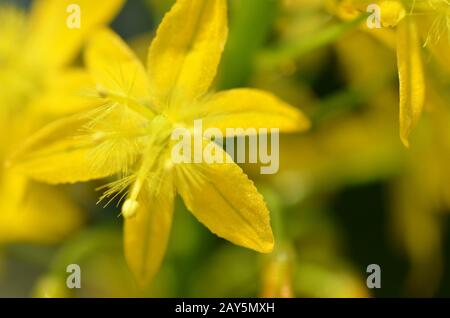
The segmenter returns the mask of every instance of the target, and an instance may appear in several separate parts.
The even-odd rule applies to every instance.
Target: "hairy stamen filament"
[[[120,104],[125,105],[136,112],[140,114],[146,118],[153,118],[157,112],[150,104],[143,104],[129,97],[120,95],[105,91],[101,87],[97,87],[97,92],[101,98],[109,98],[114,101]]]
[[[148,145],[142,162],[136,177],[135,181],[132,186],[129,196],[122,206],[122,215],[126,218],[134,217],[139,207],[138,197],[148,177],[158,163],[161,156],[166,148],[167,147],[171,132],[170,125],[166,119],[162,116],[157,116],[152,122],[150,126],[150,131],[153,133]]]

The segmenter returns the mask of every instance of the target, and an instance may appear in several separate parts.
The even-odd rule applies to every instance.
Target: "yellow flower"
[[[397,63],[398,67],[400,90],[400,136],[404,146],[409,147],[409,136],[421,117],[425,102],[425,89],[426,85],[422,59],[422,46],[430,47],[431,52],[435,53],[437,59],[447,59],[450,41],[450,2],[446,0],[420,0],[414,1],[385,0],[373,2],[380,8],[380,22],[382,26],[395,29],[396,39]],[[341,18],[346,19],[339,9],[343,2],[361,13],[366,11],[371,2],[366,0],[344,0],[334,10]],[[391,42],[389,33],[384,29],[375,29],[371,30],[365,29],[384,41]],[[447,38],[442,37],[447,32]],[[427,22],[431,18],[431,23]]]
[[[171,226],[175,193],[179,193],[190,211],[215,234],[235,244],[266,253],[272,250],[274,241],[267,208],[261,195],[239,166],[228,160],[224,163],[174,163],[170,156],[173,145],[169,138],[177,126],[192,128],[194,119],[202,119],[204,128],[215,127],[224,131],[226,127],[253,128],[277,128],[285,132],[303,131],[309,127],[309,123],[302,113],[269,93],[251,89],[239,89],[207,94],[216,73],[227,38],[227,0],[179,0],[164,18],[148,53],[148,73],[124,42],[110,30],[101,30],[93,35],[86,51],[85,58],[88,68],[95,79],[98,94],[104,105],[95,110],[60,120],[46,127],[26,144],[16,158],[16,167],[35,179],[52,183],[71,183],[106,177],[118,173],[122,176],[110,185],[103,198],[109,196],[126,198],[121,210],[125,218],[124,235],[126,259],[137,280],[143,285],[150,281],[157,271],[164,256]],[[215,146],[214,151],[229,160],[223,149]],[[212,146],[208,139],[204,145]]]
[[[66,20],[69,16],[67,9],[72,0],[37,0],[34,4],[29,15],[13,5],[0,5],[0,161],[3,163],[29,133],[58,114],[76,111],[92,104],[88,99],[81,97],[81,91],[92,82],[87,73],[78,68],[69,68],[68,64],[75,58],[83,41],[91,30],[108,22],[121,7],[122,0],[105,0],[93,2],[85,0],[77,1],[81,9],[81,29],[71,29],[67,27]],[[79,211],[70,201],[50,187],[29,182],[25,177],[6,170],[0,167],[0,243],[23,241],[27,242],[52,243],[59,240],[81,224],[81,216]],[[49,198],[42,201],[42,197]]]

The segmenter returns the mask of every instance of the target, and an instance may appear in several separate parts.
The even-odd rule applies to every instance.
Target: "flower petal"
[[[108,29],[103,29],[98,31],[91,37],[86,49],[85,58],[89,71],[97,84],[97,88],[102,94],[111,95],[116,95],[150,107],[151,102],[150,95],[150,88],[147,74],[143,65],[120,37],[112,31]]]
[[[156,192],[150,187],[150,183],[141,191],[138,201],[139,206],[134,217],[125,219],[124,230],[124,242],[125,254],[127,262],[138,282],[141,286],[145,286],[151,281],[158,270],[164,257],[169,237],[172,221],[174,205],[174,197],[175,191],[173,186],[172,177],[169,173],[162,172],[158,177],[160,181],[159,188]]]
[[[134,140],[129,137],[107,130],[118,128],[122,123],[130,127],[134,125],[139,128],[138,120],[134,117],[127,108],[122,106],[123,110],[114,109],[109,111],[108,116],[102,117],[103,122],[95,119],[92,115],[95,111],[69,117],[55,122],[45,127],[27,142],[15,155],[11,160],[14,168],[34,179],[52,184],[80,182],[103,178],[128,169],[135,161],[139,146]]]
[[[182,102],[188,103],[203,95],[209,88],[215,76],[222,52],[224,48],[227,36],[227,11],[226,0],[178,0],[163,20],[158,30],[149,52],[148,65],[153,94],[163,107],[170,106],[180,107]]]
[[[204,128],[208,128],[213,127],[221,129],[225,136],[226,128],[253,128],[257,129],[262,128],[278,128],[282,132],[294,132],[307,130],[310,126],[310,122],[302,112],[279,99],[273,95],[263,91],[252,89],[234,89],[214,94],[208,99],[194,108],[186,109],[186,112],[181,111],[182,120],[188,124],[192,124],[195,119],[202,119]]]
[[[272,251],[274,244],[274,240],[270,224],[269,212],[263,199],[252,182],[248,178],[239,166],[232,162],[229,157],[220,147],[216,147],[216,151],[221,152],[229,163],[197,164],[176,164],[176,180],[177,188],[187,207],[195,216],[201,222],[217,235],[228,240],[233,243],[242,246],[264,253],[268,253]]]
[[[100,0],[96,1],[86,0],[41,0],[34,2],[31,15],[30,30],[32,34],[29,39],[29,45],[26,53],[30,53],[31,57],[40,63],[55,66],[65,65],[75,57],[84,40],[90,33],[95,28],[108,23],[119,12],[125,0]],[[69,6],[74,4],[79,5],[80,9],[80,20],[81,24],[79,29],[72,29],[68,27],[67,23],[72,13],[68,11]]]
[[[0,188],[0,243],[29,243],[52,244],[60,241],[80,227],[83,221],[83,214],[74,205],[55,189],[45,185],[30,183],[25,191],[23,196],[18,193],[23,191],[21,181],[16,180],[24,177],[9,173],[3,179]],[[11,196],[20,196],[19,201],[11,200]]]
[[[421,54],[421,48],[416,27],[411,18],[407,17],[397,26],[398,45],[397,46],[397,57],[400,87],[400,136],[403,143],[408,148],[409,144],[408,138],[412,130],[416,125],[421,115],[425,100],[425,84]]]
[[[84,70],[80,68],[71,68],[58,73],[57,76],[51,78],[48,82],[48,89],[37,98],[33,99],[31,103],[30,109],[38,115],[43,115],[51,117],[74,114],[78,112],[93,108],[100,105],[97,98],[95,101],[91,96],[95,85],[90,75]]]

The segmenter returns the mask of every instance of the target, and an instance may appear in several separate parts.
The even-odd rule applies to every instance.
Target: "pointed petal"
[[[268,253],[272,251],[274,244],[274,240],[270,224],[269,212],[264,201],[251,180],[247,177],[239,166],[232,162],[228,155],[220,148],[216,146],[216,151],[220,152],[229,162],[209,164],[176,164],[176,179],[177,189],[189,210],[193,213],[196,218],[218,236],[224,238],[237,245],[243,246],[264,253]]]
[[[279,99],[275,96],[269,93],[263,91],[252,89],[235,89],[214,94],[203,103],[202,103],[193,108],[187,109],[184,113],[182,120],[191,125],[195,119],[202,119],[204,128],[208,128],[213,127],[221,129],[225,135],[226,128],[253,128],[257,129],[262,128],[278,128],[282,132],[291,132],[304,131],[310,127],[310,122],[302,112]]]
[[[421,49],[416,27],[411,18],[407,17],[397,26],[397,32],[398,39],[397,54],[400,88],[400,136],[403,143],[406,147],[410,147],[408,138],[412,130],[416,125],[421,115],[425,100],[425,84],[421,53]]]
[[[114,128],[124,121],[129,127],[134,119],[127,111],[112,110],[107,118],[103,118],[105,123],[97,123],[93,117],[94,111],[81,115],[77,115],[59,120],[45,127],[29,140],[15,155],[11,160],[13,167],[22,173],[37,180],[53,184],[82,182],[106,177],[127,169],[134,163],[139,147],[131,138],[112,133],[106,129],[110,127]],[[113,121],[113,113],[117,118]],[[136,127],[139,127],[139,123],[135,123]]]
[[[142,190],[137,201],[139,206],[134,217],[126,218],[124,228],[124,244],[126,260],[138,283],[143,287],[150,283],[160,266],[164,257],[169,237],[172,221],[174,205],[174,196],[175,192],[170,172],[160,172],[157,178],[161,180],[158,191],[154,191],[154,187],[150,188],[150,183]]]
[[[37,98],[33,99],[30,108],[33,111],[38,115],[43,115],[53,117],[64,115],[70,115],[82,111],[93,108],[100,105],[98,99],[93,101],[92,94],[94,93],[95,85],[90,75],[84,70],[80,68],[71,68],[57,74],[57,76],[51,78],[48,83],[48,89]]]
[[[97,89],[105,95],[116,95],[145,105],[150,106],[150,87],[147,72],[142,64],[123,40],[111,30],[107,29],[102,29],[93,34],[88,43],[85,55],[85,59],[89,70],[97,85]]]
[[[227,36],[227,11],[226,0],[178,0],[163,20],[158,30],[157,35],[150,48],[148,59],[148,65],[153,94],[157,97],[158,102],[164,107],[168,105],[179,107],[181,102],[189,103],[201,96],[208,90],[215,76],[222,52],[224,48]]]
[[[29,45],[26,50],[30,57],[42,64],[53,66],[59,66],[64,65],[71,61],[77,54],[83,42],[93,29],[102,25],[108,24],[120,10],[125,0],[100,0],[96,1],[86,0],[41,0],[39,1],[34,1],[31,16]],[[74,4],[79,5],[80,9],[80,20],[81,24],[79,29],[72,29],[68,27],[67,22],[73,12],[68,10],[69,6]]]

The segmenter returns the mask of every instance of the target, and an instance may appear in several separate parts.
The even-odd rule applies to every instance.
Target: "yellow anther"
[[[399,1],[383,1],[380,3],[381,17],[381,22],[383,27],[393,27],[397,25],[405,16],[406,15],[406,11],[403,6]]]
[[[165,170],[168,171],[172,170],[174,166],[174,162],[170,159],[169,159],[165,161],[164,166]]]
[[[139,207],[139,203],[136,200],[132,199],[127,199],[124,203],[122,207],[122,213],[123,217],[127,218],[131,218],[135,216]]]
[[[98,142],[104,140],[107,136],[107,134],[105,132],[99,131],[97,132],[96,132],[92,135],[92,139],[94,142]]]

